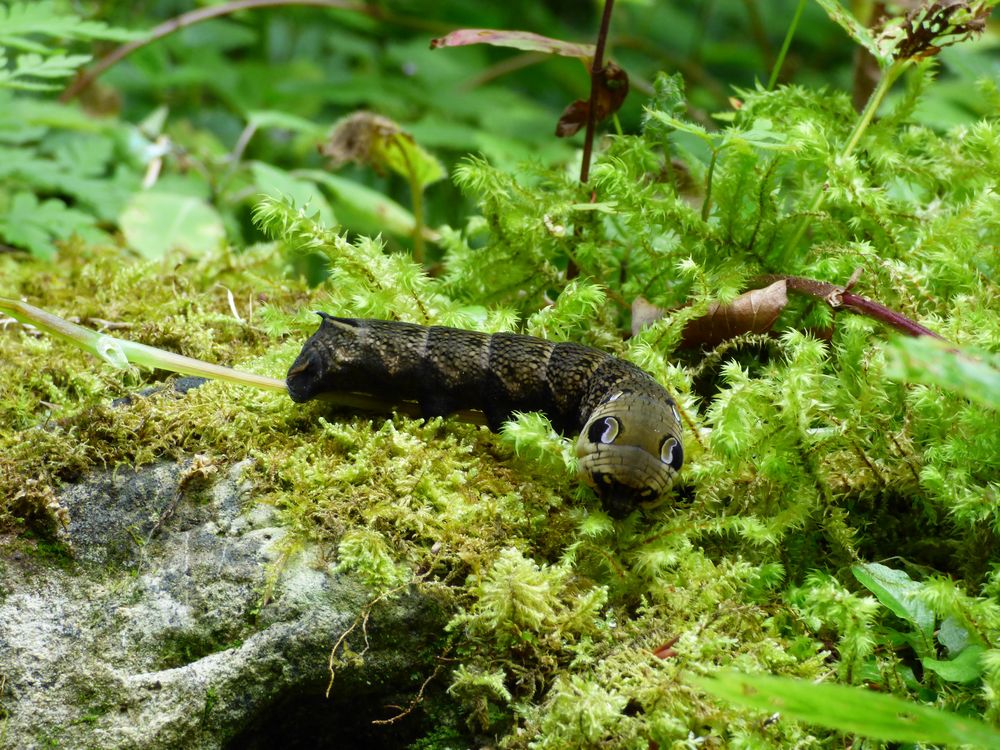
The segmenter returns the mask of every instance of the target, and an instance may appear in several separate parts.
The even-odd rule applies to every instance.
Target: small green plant
[[[88,54],[68,54],[57,41],[128,40],[130,33],[95,21],[84,21],[55,2],[35,2],[16,2],[0,6],[0,240],[48,259],[56,254],[56,242],[77,235],[96,242],[106,238],[98,223],[115,217],[121,204],[122,192],[138,181],[136,174],[115,167],[115,127],[96,122],[73,108],[51,103],[33,94],[56,89],[92,57]]]

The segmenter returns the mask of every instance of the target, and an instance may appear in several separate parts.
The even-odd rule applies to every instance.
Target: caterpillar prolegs
[[[674,400],[660,384],[635,365],[587,346],[510,333],[487,334],[468,330],[378,320],[341,318],[322,313],[321,327],[307,341],[286,375],[291,399],[302,403],[326,392],[358,392],[390,400],[416,401],[425,417],[444,415],[463,409],[482,410],[489,427],[496,432],[514,411],[540,411],[547,415],[555,428],[564,434],[579,433],[576,449],[582,479],[596,490],[610,512],[618,516],[631,510],[636,502],[656,499],[670,488],[683,463],[680,417]]]

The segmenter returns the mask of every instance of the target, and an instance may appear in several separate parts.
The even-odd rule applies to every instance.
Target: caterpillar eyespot
[[[614,442],[620,432],[621,424],[617,418],[609,416],[600,421],[594,422],[588,430],[588,437],[591,442],[608,445]]]
[[[563,434],[580,433],[576,445],[581,478],[596,491],[613,515],[628,513],[638,502],[658,498],[670,489],[683,461],[680,418],[673,400],[661,385],[637,366],[592,348],[569,342],[556,342],[510,333],[489,334],[453,328],[366,319],[341,318],[322,313],[321,327],[306,342],[285,378],[291,399],[302,403],[329,391],[360,393],[396,401],[416,401],[425,417],[444,415],[462,409],[481,409],[494,432],[516,411],[542,411]]]
[[[679,471],[683,462],[683,450],[678,440],[672,436],[664,439],[661,448],[661,461],[665,464],[670,465],[675,471]]]

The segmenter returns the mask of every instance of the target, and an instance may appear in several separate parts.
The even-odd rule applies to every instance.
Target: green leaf
[[[38,51],[38,45],[33,45],[25,38],[29,35],[43,35],[81,39],[104,39],[124,41],[137,37],[136,32],[110,27],[101,22],[84,21],[77,14],[67,13],[60,8],[58,4],[49,0],[38,2],[24,2],[14,3],[7,7],[0,6],[0,44],[20,48],[26,48]]]
[[[301,133],[319,139],[322,135],[323,129],[314,122],[290,113],[272,110],[258,110],[249,112],[247,119],[249,123],[260,129],[275,128]]]
[[[84,213],[67,207],[62,201],[53,198],[40,203],[34,194],[22,192],[14,195],[6,214],[0,214],[0,237],[11,245],[28,249],[34,255],[47,259],[55,256],[57,249],[53,242],[56,239],[65,239],[76,233],[92,229],[95,223],[94,218]]]
[[[868,589],[888,608],[899,617],[913,624],[923,636],[926,644],[930,648],[935,619],[929,607],[914,596],[922,588],[920,583],[914,581],[903,571],[892,569],[877,563],[866,563],[852,566],[851,570],[857,580]]]
[[[941,624],[938,630],[937,637],[938,641],[948,650],[949,654],[957,654],[965,649],[969,644],[969,632],[959,624],[958,620],[954,617],[948,617]]]
[[[652,121],[663,125],[669,128],[695,136],[714,147],[714,141],[717,136],[716,134],[710,134],[703,126],[683,120],[677,117],[672,116],[662,111],[650,109],[645,110],[647,122]]]
[[[423,148],[407,133],[399,132],[377,141],[373,150],[379,154],[383,163],[402,176],[414,179],[422,189],[444,178],[446,174],[439,160]]]
[[[691,682],[713,695],[743,706],[768,712],[779,712],[785,716],[845,733],[851,733],[882,741],[977,745],[981,747],[1000,747],[1000,733],[980,720],[946,712],[866,689],[833,684],[815,684],[801,680],[765,675],[749,675],[732,671],[716,673],[713,677],[694,677]]]
[[[370,165],[380,172],[389,169],[406,178],[413,188],[422,190],[445,176],[445,171],[438,159],[420,146],[412,136],[391,119],[368,112],[360,111],[341,119],[334,127],[328,139],[320,148],[321,153],[330,157],[336,166],[352,161],[357,163]]]
[[[179,250],[192,255],[201,255],[217,249],[225,239],[223,223],[217,212],[210,205],[198,198],[170,193],[140,192],[131,199],[119,218],[119,223],[129,245],[147,258],[159,258],[173,250]]]
[[[937,386],[962,396],[978,404],[994,409],[1000,409],[1000,368],[995,357],[989,355],[958,350],[949,344],[926,336],[916,337],[897,337],[886,344],[887,363],[886,374],[892,379],[906,382]]]
[[[984,647],[977,645],[970,645],[952,660],[940,660],[925,658],[921,660],[924,667],[934,672],[943,679],[950,682],[969,683],[977,681],[983,674],[983,667],[981,661],[981,655],[986,651]]]
[[[753,121],[750,130],[728,129],[724,132],[721,147],[736,144],[743,144],[763,150],[778,151],[790,151],[794,148],[786,143],[787,137],[785,133],[778,132],[773,129],[773,122],[769,119],[761,118]]]
[[[47,79],[66,78],[72,76],[76,70],[91,59],[91,55],[66,55],[58,54],[46,57],[33,52],[17,56],[13,69],[0,68],[0,87],[32,91],[55,90],[60,88],[60,84],[46,82],[38,79]],[[0,64],[4,63],[4,59],[0,55]]]
[[[51,83],[47,79],[67,78],[92,57],[85,54],[71,55],[35,39],[38,35],[52,37],[61,41],[65,39],[111,39],[123,41],[135,37],[135,33],[110,27],[101,22],[85,21],[76,14],[66,12],[54,2],[47,0],[43,2],[5,4],[0,6],[0,88],[27,90],[48,90],[60,88],[58,84]],[[23,51],[16,58],[13,68],[8,67],[5,47]]]

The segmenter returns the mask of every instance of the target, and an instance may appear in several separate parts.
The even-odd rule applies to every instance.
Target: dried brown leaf
[[[619,66],[610,60],[594,77],[595,94],[595,122],[600,122],[620,109],[629,91],[629,81],[627,73]],[[568,137],[573,135],[586,125],[590,108],[589,100],[576,100],[566,107],[557,124],[556,133],[557,137]]]
[[[684,348],[710,347],[737,336],[749,333],[762,334],[770,331],[778,316],[787,304],[787,289],[785,280],[779,280],[764,288],[751,290],[742,294],[729,304],[712,303],[705,315],[688,322],[684,329],[680,345]],[[633,335],[664,315],[663,311],[640,297],[633,302],[632,313],[632,329]]]

